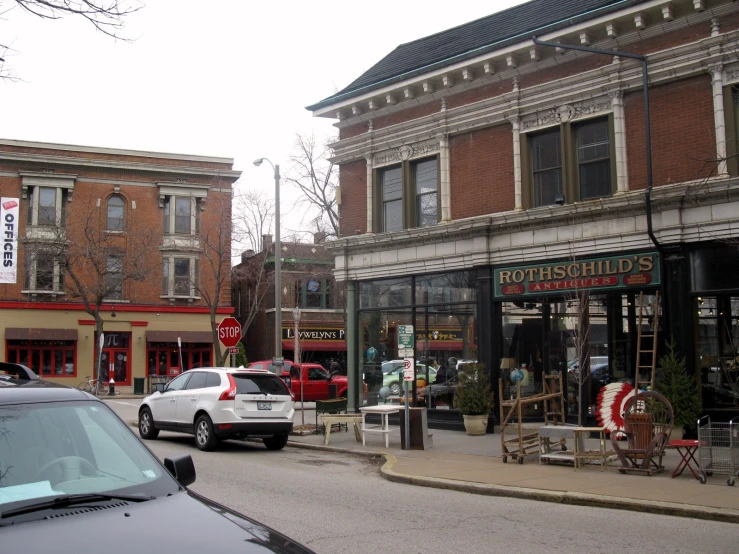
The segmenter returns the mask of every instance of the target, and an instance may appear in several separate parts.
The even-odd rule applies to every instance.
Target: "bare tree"
[[[296,152],[291,158],[292,165],[285,180],[298,188],[302,194],[296,205],[307,209],[306,214],[313,214],[311,222],[316,231],[325,233],[327,238],[338,238],[340,229],[338,206],[336,202],[337,180],[337,173],[334,168],[334,164],[328,159],[328,150],[325,146],[318,144],[314,136],[305,136],[298,134],[296,138],[295,148]]]
[[[263,237],[271,231],[274,219],[274,200],[270,198],[262,191],[248,191],[234,197],[233,230],[235,242],[248,246],[253,254],[241,256],[240,262],[232,269],[232,287],[238,296],[234,299],[237,306],[237,318],[241,324],[241,339],[245,337],[251,325],[262,308],[262,303],[271,286],[273,276],[267,270],[267,266],[271,244],[263,244]]]
[[[33,288],[42,293],[48,290],[68,294],[71,298],[80,300],[86,313],[94,318],[97,337],[104,332],[104,321],[100,310],[104,302],[124,298],[129,283],[144,282],[155,272],[161,270],[161,258],[158,251],[158,238],[148,227],[137,223],[132,216],[116,222],[115,229],[108,228],[107,213],[90,198],[86,203],[77,201],[70,204],[69,212],[65,222],[57,219],[55,225],[33,229],[23,241],[26,254],[27,273],[34,278]],[[95,342],[95,359],[98,359],[99,342]]]
[[[86,19],[100,32],[117,40],[129,41],[121,35],[125,18],[141,9],[144,5],[137,0],[0,0],[0,16],[6,16],[14,9],[19,9],[43,19],[56,20],[69,16],[76,16]],[[10,70],[5,68],[4,57],[8,51],[12,51],[10,44],[3,41],[0,45],[0,79],[9,80],[18,79]]]
[[[262,190],[252,190],[236,195],[234,199],[233,228],[234,240],[248,247],[255,252],[262,250],[264,245],[262,245],[263,236],[270,233],[274,222],[274,199],[269,197]]]
[[[218,308],[225,303],[230,292],[231,274],[231,244],[232,230],[230,224],[224,224],[222,219],[201,221],[198,234],[199,242],[199,247],[201,251],[199,269],[195,274],[195,279],[192,285],[198,296],[202,298],[209,310],[210,322],[217,366],[225,366],[229,355],[228,351],[223,350],[218,335],[218,321],[216,320]],[[221,195],[221,206],[216,206],[213,213],[222,214],[225,221],[229,221],[229,217],[231,210],[231,196]]]

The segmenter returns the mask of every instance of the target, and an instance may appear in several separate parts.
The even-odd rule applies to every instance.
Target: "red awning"
[[[301,340],[300,345],[301,351],[346,351],[346,341],[317,341]],[[294,340],[289,340],[283,339],[282,343],[283,345],[283,350],[294,350]]]

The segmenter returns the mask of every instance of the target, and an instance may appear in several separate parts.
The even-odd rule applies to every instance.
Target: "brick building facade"
[[[329,360],[338,361],[344,373],[346,367],[345,314],[345,294],[343,285],[337,285],[333,272],[333,255],[326,249],[322,234],[316,233],[313,244],[281,241],[282,254],[281,273],[282,295],[282,341],[283,357],[292,362],[295,358],[295,325],[294,308],[299,307],[298,333],[300,338],[300,359],[304,362],[320,363],[329,369]],[[264,235],[262,239],[263,247],[259,253],[249,250],[243,252],[241,262],[233,268],[232,298],[236,316],[243,325],[250,314],[251,307],[256,300],[259,304],[243,340],[247,357],[250,362],[271,360],[275,353],[274,334],[275,315],[274,292],[274,243],[271,235]]]
[[[739,386],[736,357],[739,344],[739,260],[738,254],[739,172],[736,164],[739,96],[739,7],[729,0],[692,1],[535,0],[476,21],[399,46],[342,91],[308,108],[317,116],[338,119],[339,138],[332,146],[340,172],[342,238],[332,244],[338,279],[347,283],[348,319],[350,392],[356,405],[360,378],[384,359],[397,357],[394,330],[398,324],[413,324],[416,330],[416,357],[433,358],[443,366],[461,358],[480,360],[492,369],[495,384],[510,364],[525,368],[529,390],[540,388],[543,374],[577,367],[571,340],[577,335],[574,293],[589,290],[589,362],[605,361],[604,376],[588,385],[581,406],[571,382],[567,386],[567,416],[591,415],[599,386],[609,383],[635,384],[638,310],[646,314],[644,330],[659,309],[661,339],[674,337],[695,376],[705,411],[724,418],[739,411]],[[645,64],[649,111],[645,110]],[[635,263],[645,271],[627,271]]]
[[[19,223],[12,233],[4,233],[7,249],[14,248],[13,272],[0,275],[0,359],[24,363],[45,378],[75,386],[96,373],[95,345],[99,343],[99,327],[93,313],[100,314],[103,337],[100,374],[107,380],[110,374],[120,387],[133,387],[135,378],[172,375],[195,366],[215,364],[211,311],[218,321],[230,313],[230,223],[232,186],[241,173],[232,169],[233,159],[6,140],[0,140],[0,193],[4,202],[4,220],[9,214]],[[208,260],[223,259],[223,274],[214,271]],[[84,308],[89,301],[92,313]]]

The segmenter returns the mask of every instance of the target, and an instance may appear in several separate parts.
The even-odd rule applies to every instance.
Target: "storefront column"
[[[522,197],[522,169],[521,160],[520,137],[520,116],[511,116],[507,119],[511,122],[512,128],[513,147],[514,161],[514,209],[519,210],[523,210]]]
[[[493,342],[495,342],[494,334],[493,313],[492,284],[492,276],[489,275],[479,276],[477,282],[477,296],[478,300],[477,313],[477,360],[485,365],[486,368],[490,369],[491,377],[491,388],[496,392],[499,375],[499,364],[494,363],[497,358],[494,354]]]
[[[663,324],[661,342],[668,342],[672,336],[675,340],[680,354],[686,356],[690,368],[694,359],[694,340],[692,330],[693,312],[691,299],[689,295],[691,290],[691,279],[689,263],[687,258],[688,254],[682,245],[665,246],[663,261],[665,281],[663,291],[663,311],[668,315],[662,318]]]
[[[359,372],[357,352],[357,336],[358,330],[356,304],[356,281],[347,281],[346,333],[347,355],[346,364],[348,385],[347,398],[347,413],[355,413],[361,405],[361,386],[362,380]]]
[[[617,185],[617,192],[622,193],[627,192],[629,188],[628,183],[628,176],[626,150],[626,139],[625,116],[623,100],[623,91],[619,90],[610,93],[613,116],[614,134],[616,165]]]

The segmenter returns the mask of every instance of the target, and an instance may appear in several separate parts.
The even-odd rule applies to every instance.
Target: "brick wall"
[[[514,208],[513,150],[511,125],[505,124],[452,137],[450,141],[451,201],[453,220],[473,216],[510,210]]]
[[[363,233],[367,231],[367,192],[366,161],[363,159],[340,165],[339,178],[341,188],[340,225],[340,232],[342,236],[353,236],[358,229]]]
[[[650,87],[650,110],[652,153],[652,173],[654,186],[708,177],[715,167],[710,162],[716,156],[711,82],[709,74],[654,87]],[[643,95],[640,91],[625,95],[626,135],[629,184],[631,190],[645,188],[647,182]]]
[[[95,159],[129,163],[155,163],[179,168],[183,173],[161,175],[158,171],[125,170],[114,166],[90,168],[78,165],[73,172],[78,175],[71,201],[65,203],[68,239],[78,244],[85,240],[78,236],[87,218],[104,225],[106,214],[106,200],[114,192],[114,185],[103,180],[114,180],[119,184],[119,194],[125,199],[125,214],[131,228],[116,240],[114,246],[129,251],[138,247],[140,252],[146,240],[152,240],[154,247],[146,250],[150,255],[147,266],[152,268],[144,281],[124,283],[123,298],[139,305],[163,305],[169,302],[160,298],[162,285],[162,254],[159,249],[163,242],[163,209],[159,207],[159,191],[157,181],[174,181],[178,175],[186,178],[188,183],[210,185],[204,211],[199,212],[201,235],[208,232],[211,241],[225,231],[230,237],[230,226],[222,224],[231,220],[231,179],[221,179],[204,176],[193,178],[187,175],[190,168],[231,170],[231,165],[192,161],[180,165],[177,160],[152,159],[139,156],[105,155],[93,152]],[[0,171],[16,174],[20,171],[38,171],[38,165],[62,174],[71,173],[68,168],[54,164],[55,159],[91,158],[90,153],[52,149],[19,148],[14,146],[1,146],[3,152],[21,152],[38,156],[38,162],[0,160]],[[25,236],[27,200],[22,198],[21,176],[0,176],[0,195],[21,198],[19,236]],[[22,239],[19,243],[19,267],[17,284],[0,284],[0,301],[27,301],[27,295],[22,294],[25,275],[23,264],[25,253]],[[205,247],[200,262],[200,281],[203,288],[215,293],[216,278],[205,257],[214,257],[212,251]],[[222,257],[225,262],[225,281],[218,305],[230,305],[230,238],[226,239]],[[57,301],[80,302],[66,295]],[[206,301],[194,301],[193,306],[206,306]],[[215,188],[222,188],[225,192],[216,192]],[[91,280],[95,274],[91,273],[86,277]],[[49,300],[40,296],[39,301]]]

